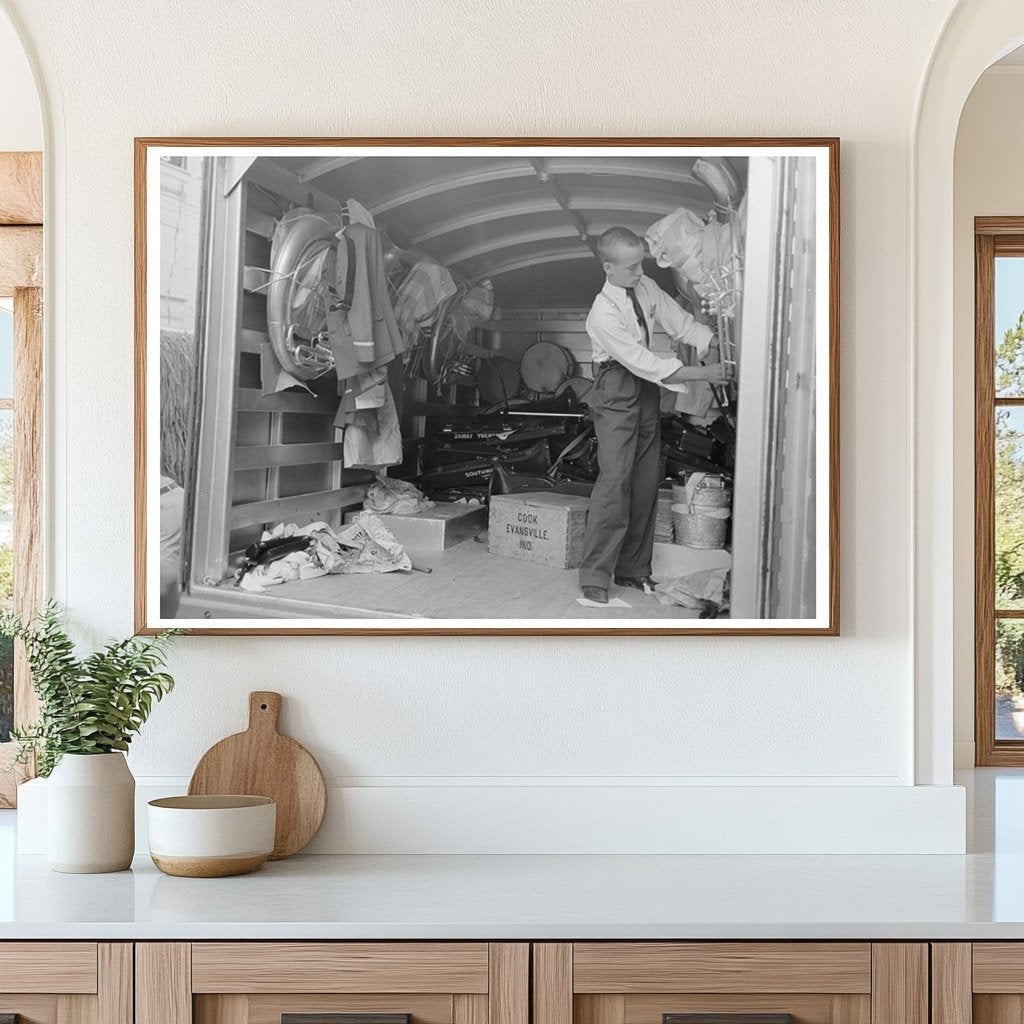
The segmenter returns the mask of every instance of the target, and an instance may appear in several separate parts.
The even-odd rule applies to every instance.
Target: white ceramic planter
[[[87,755],[65,754],[47,780],[47,862],[54,871],[73,873],[98,873],[124,870],[130,867],[134,852],[135,831],[134,818],[135,781],[121,752]]]

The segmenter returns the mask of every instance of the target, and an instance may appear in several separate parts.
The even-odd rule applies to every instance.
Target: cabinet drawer
[[[928,1024],[928,950],[924,944],[743,942],[595,942],[570,944],[539,943],[534,946],[534,1024]]]
[[[436,942],[207,942],[199,943],[141,943],[136,946],[137,1024],[442,1024],[529,1024],[529,945],[522,943]]]
[[[88,942],[0,942],[0,993],[45,993],[90,994],[97,992],[98,975],[97,944]]]
[[[197,943],[192,945],[192,984],[194,993],[313,993],[403,992],[408,993],[488,993],[489,951],[485,943]]]
[[[53,942],[0,942],[0,1018],[17,1017],[24,1024],[132,1024],[132,947],[130,943]]]
[[[575,993],[655,993],[659,992],[718,993],[871,993],[871,948],[869,943],[576,943],[573,952],[573,984]]]

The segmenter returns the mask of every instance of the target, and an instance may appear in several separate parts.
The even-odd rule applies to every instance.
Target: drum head
[[[544,394],[554,394],[575,372],[575,360],[571,352],[562,346],[552,342],[540,341],[530,346],[523,355],[519,369],[524,384],[532,391]]]
[[[515,397],[522,388],[522,381],[518,370],[514,362],[501,355],[481,360],[477,373],[477,386],[483,403],[489,405],[503,403]]]

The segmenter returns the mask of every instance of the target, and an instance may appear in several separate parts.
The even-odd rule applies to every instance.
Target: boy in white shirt
[[[686,366],[677,358],[650,351],[651,323],[656,320],[673,340],[692,346],[699,359],[717,359],[713,330],[699,323],[643,273],[644,243],[633,231],[614,226],[599,237],[597,246],[607,280],[594,302],[585,325],[593,347],[594,384],[590,401],[598,444],[599,473],[591,499],[580,577],[583,598],[605,605],[611,582],[653,594],[654,584],[650,579],[660,462],[660,387],[677,390],[688,381],[699,380],[722,383],[727,377],[720,361],[708,366]]]

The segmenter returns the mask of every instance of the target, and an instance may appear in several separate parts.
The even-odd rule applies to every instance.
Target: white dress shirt
[[[677,357],[652,352],[645,344],[644,333],[626,289],[607,282],[595,299],[586,322],[586,328],[592,344],[592,360],[596,372],[602,362],[613,360],[624,366],[639,378],[659,384],[684,365]],[[673,340],[692,346],[701,360],[705,357],[715,334],[712,329],[699,323],[651,279],[644,275],[634,289],[647,323],[648,337],[653,336],[652,323],[655,319]],[[679,386],[669,385],[674,390]]]

